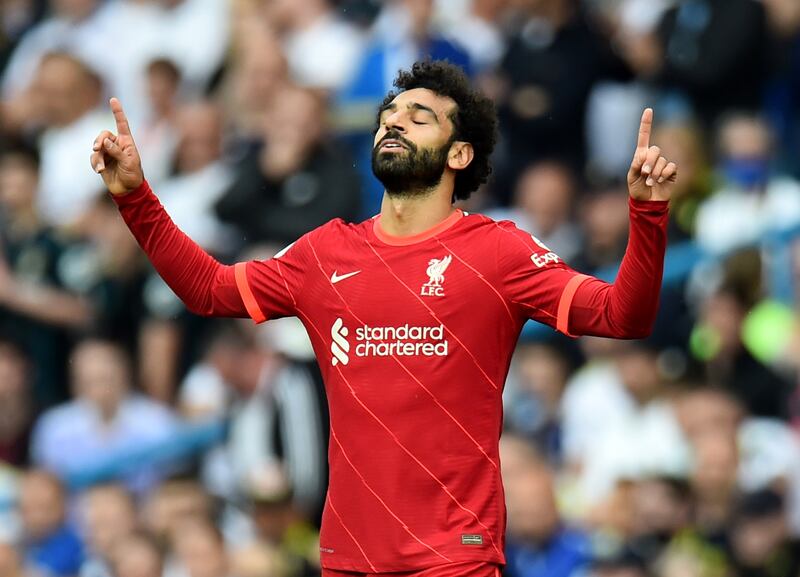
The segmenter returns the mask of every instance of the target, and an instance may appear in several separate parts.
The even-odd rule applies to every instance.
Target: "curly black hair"
[[[440,96],[449,97],[456,103],[456,108],[449,116],[455,128],[453,140],[468,142],[473,146],[474,158],[468,166],[456,174],[453,201],[466,199],[482,184],[486,182],[492,171],[490,157],[497,140],[497,118],[494,102],[472,87],[468,78],[461,68],[446,61],[422,61],[414,64],[409,71],[400,71],[393,83],[398,90],[389,92],[382,103],[379,111],[392,102],[400,92],[418,88],[428,89]]]

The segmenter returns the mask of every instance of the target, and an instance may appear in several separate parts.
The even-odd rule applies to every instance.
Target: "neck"
[[[391,195],[385,191],[382,203],[380,217],[380,226],[385,233],[394,236],[411,236],[422,233],[432,228],[444,220],[453,213],[455,209],[452,204],[452,185],[443,187],[444,179],[442,183],[431,191],[415,193],[408,195]]]

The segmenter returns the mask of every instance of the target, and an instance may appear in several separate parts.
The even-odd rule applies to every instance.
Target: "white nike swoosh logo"
[[[359,270],[354,272],[353,272],[339,276],[335,270],[330,279],[333,284],[334,284],[358,274],[362,271]]]

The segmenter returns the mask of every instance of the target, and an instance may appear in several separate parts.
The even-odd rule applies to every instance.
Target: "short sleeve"
[[[560,257],[532,235],[519,229],[511,222],[505,221],[496,223],[501,231],[498,238],[497,253],[498,270],[506,298],[514,305],[522,316],[547,324],[565,334],[569,335],[569,315],[573,297],[579,286],[590,277],[579,273],[567,266]]]
[[[262,261],[258,260],[236,263],[234,273],[237,288],[248,313],[255,323],[260,323],[272,319],[296,315],[298,296],[305,280],[305,276],[313,257],[309,248],[308,234],[279,252],[272,258]]]

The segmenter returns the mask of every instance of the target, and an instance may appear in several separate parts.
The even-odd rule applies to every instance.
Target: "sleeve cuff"
[[[646,213],[663,214],[667,213],[669,209],[669,200],[638,200],[629,196],[629,207],[632,212]]]
[[[237,288],[248,313],[254,322],[258,324],[266,321],[267,319],[258,304],[255,298],[248,281],[246,269],[247,263],[243,262],[239,262],[234,265],[234,273]]]
[[[572,302],[577,291],[581,284],[592,277],[582,274],[578,274],[572,277],[563,290],[560,299],[558,307],[556,328],[560,332],[570,337],[575,337],[578,335],[574,335],[569,332],[569,316]]]
[[[123,195],[111,195],[115,203],[120,207],[126,206],[137,202],[152,192],[149,184],[145,178],[137,188]]]

